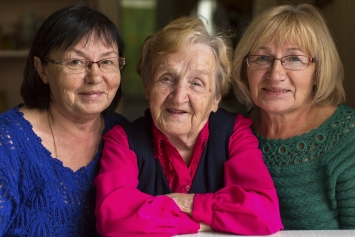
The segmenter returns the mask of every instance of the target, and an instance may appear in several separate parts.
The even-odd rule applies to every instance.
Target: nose
[[[172,89],[172,90],[169,95],[169,99],[174,102],[174,103],[179,104],[183,103],[189,100],[188,91],[188,87],[181,81],[179,81]]]
[[[102,80],[102,73],[97,62],[93,62],[87,65],[85,80],[86,83],[97,84],[101,82]]]
[[[281,59],[279,59],[275,58],[273,63],[268,70],[267,78],[270,80],[284,80],[286,76],[286,70],[283,66],[282,63],[283,63]]]

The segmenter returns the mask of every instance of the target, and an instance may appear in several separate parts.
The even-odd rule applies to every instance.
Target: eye
[[[168,77],[164,77],[160,79],[162,80],[161,81],[165,82],[169,82],[172,80]]]
[[[67,62],[69,66],[76,66],[85,65],[85,60],[83,59],[69,59]]]
[[[260,57],[259,55],[256,59],[256,60],[261,61],[268,61],[269,59],[269,57],[262,55]]]
[[[206,85],[205,84],[204,82],[208,79],[198,78],[194,78],[190,81],[191,89],[192,89],[196,91],[202,91],[204,90]]]
[[[173,77],[169,74],[164,74],[160,76],[158,80],[158,83],[165,85],[170,85],[174,83]]]
[[[286,61],[293,62],[300,62],[301,61],[299,57],[297,56],[288,56],[286,59]]]
[[[191,83],[192,85],[198,87],[202,87],[203,85],[203,84],[200,79],[194,79]]]
[[[113,60],[109,59],[104,59],[100,61],[100,64],[103,65],[113,65],[114,64]]]
[[[251,61],[257,63],[267,63],[272,62],[272,57],[267,56],[263,55],[256,55],[254,56],[250,56]]]

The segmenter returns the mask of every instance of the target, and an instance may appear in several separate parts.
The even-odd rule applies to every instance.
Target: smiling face
[[[49,63],[45,66],[42,65],[39,59],[35,56],[35,64],[41,78],[44,83],[49,84],[51,93],[51,106],[55,107],[58,111],[75,116],[101,113],[105,109],[110,105],[120,84],[120,71],[108,72],[102,72],[96,63],[92,64],[91,68],[79,73],[71,71],[65,66]],[[119,53],[117,46],[108,46],[103,40],[99,39],[99,41],[93,34],[89,40],[84,39],[67,52],[57,51],[52,52],[48,57],[53,60],[60,61],[71,58],[85,59],[96,62],[103,59],[113,57],[118,57]]]
[[[196,138],[207,121],[211,111],[216,111],[220,100],[219,92],[215,92],[216,68],[216,64],[214,55],[211,49],[206,45],[195,43],[186,46],[178,52],[169,54],[161,57],[155,64],[155,72],[150,85],[146,90],[146,96],[148,100],[153,121],[159,130],[171,140],[177,139]]]
[[[275,60],[272,66],[266,69],[256,69],[252,67],[247,67],[247,75],[251,96],[254,103],[263,110],[270,114],[281,114],[292,113],[310,105],[312,102],[313,97],[314,75],[316,64],[311,62],[305,69],[299,70],[291,70],[283,68],[280,60]],[[264,55],[276,58],[281,58],[288,55],[304,55],[312,57],[295,45],[291,44],[284,45],[281,47],[274,43],[269,43],[260,48],[260,49],[250,53],[252,55]]]

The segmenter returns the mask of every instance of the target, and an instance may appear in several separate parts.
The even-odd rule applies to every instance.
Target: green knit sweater
[[[275,140],[267,139],[256,134],[260,142],[259,146],[264,155],[264,160],[273,178],[279,199],[281,216],[285,229],[291,230],[302,229],[355,229],[355,110],[345,105],[340,105],[334,114],[320,126],[305,134],[289,139],[283,139]]]

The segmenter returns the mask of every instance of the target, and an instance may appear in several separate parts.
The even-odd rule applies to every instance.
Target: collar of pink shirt
[[[202,130],[201,130],[194,147],[190,163],[186,164],[182,157],[174,146],[162,132],[153,124],[152,132],[153,138],[153,142],[154,154],[155,158],[159,160],[169,185],[173,192],[188,193],[192,184],[193,179],[195,175],[204,149],[207,143],[209,135],[209,130],[208,126],[209,122],[208,120],[205,125]]]

